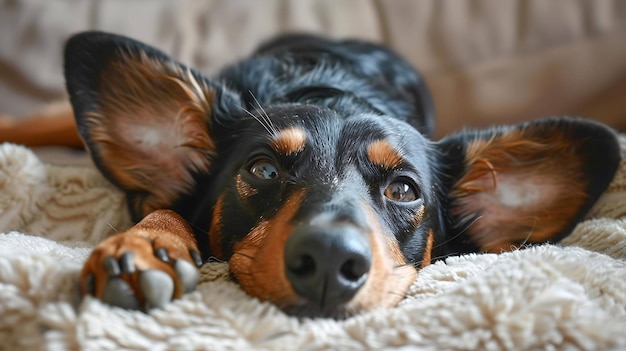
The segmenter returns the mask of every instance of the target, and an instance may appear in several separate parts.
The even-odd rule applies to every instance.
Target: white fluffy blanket
[[[0,275],[0,350],[56,349],[247,350],[326,350],[398,349],[443,350],[583,350],[626,349],[626,163],[622,164],[620,173],[593,212],[594,218],[583,222],[561,246],[543,246],[499,255],[483,254],[452,258],[422,269],[406,300],[397,308],[372,312],[343,321],[325,320],[300,320],[286,316],[273,306],[250,298],[226,278],[225,264],[213,263],[203,266],[202,282],[196,291],[165,307],[147,314],[110,307],[91,298],[81,299],[77,290],[78,273],[93,244],[115,230],[123,230],[130,225],[121,193],[108,184],[93,168],[61,167],[43,164],[30,150],[12,145],[0,145],[0,234]]]

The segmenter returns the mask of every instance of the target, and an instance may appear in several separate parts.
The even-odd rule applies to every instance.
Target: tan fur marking
[[[289,223],[297,211],[304,195],[304,190],[294,194],[285,202],[283,206],[273,218],[261,222],[242,240],[235,245],[233,255],[229,261],[230,270],[235,276],[244,290],[249,294],[263,300],[272,302],[278,306],[286,306],[299,299],[285,275],[283,254],[285,245],[294,227]]]
[[[139,271],[154,269],[160,270],[171,276],[175,284],[174,298],[180,297],[184,291],[182,284],[176,277],[176,273],[171,265],[162,261],[154,255],[154,248],[161,247],[167,249],[169,256],[173,259],[184,259],[193,264],[189,250],[199,251],[191,228],[184,219],[172,210],[159,210],[151,213],[136,225],[125,232],[114,235],[101,242],[94,250],[85,264],[81,273],[81,290],[83,294],[88,293],[87,279],[90,275],[94,277],[95,288],[94,295],[100,298],[103,293],[105,285],[109,278],[107,273],[103,268],[103,260],[107,257],[113,257],[117,259],[127,252],[132,252],[134,256],[134,262],[137,269],[136,273],[129,275],[125,274],[121,277],[138,293],[137,297],[141,305],[145,301],[139,285]]]
[[[393,169],[399,167],[404,161],[403,157],[397,151],[388,141],[384,140],[376,140],[369,145],[367,149],[367,155],[370,161],[374,164],[378,166],[382,167],[386,169]]]
[[[393,237],[385,234],[385,240],[386,246],[390,255],[394,262],[398,266],[404,265],[407,263],[405,258],[399,246],[398,241]]]
[[[286,156],[290,155],[295,154],[303,150],[306,144],[306,136],[305,132],[301,129],[296,127],[290,127],[290,128],[280,131],[278,135],[273,138],[272,143],[272,147],[279,153]]]
[[[466,166],[467,172],[454,187],[451,196],[455,198],[452,210],[453,214],[459,216],[480,212],[482,216],[472,224],[468,233],[484,252],[499,252],[503,249],[509,250],[519,247],[521,243],[544,242],[562,230],[582,206],[587,196],[585,192],[586,182],[582,175],[581,162],[575,153],[576,145],[562,134],[552,133],[551,138],[534,136],[530,130],[508,132],[488,140],[475,140],[468,146],[466,156]],[[508,188],[519,192],[524,191],[520,196],[535,192],[535,197],[528,200],[519,200],[526,203],[516,206],[508,205],[505,196]]]
[[[111,62],[102,73],[98,104],[102,109],[87,114],[88,121],[92,126],[89,130],[89,137],[92,141],[95,149],[90,151],[98,153],[100,159],[106,162],[107,169],[120,185],[129,190],[145,191],[147,195],[132,204],[137,212],[144,215],[156,209],[169,206],[174,199],[194,186],[193,171],[207,172],[210,167],[210,160],[215,154],[215,145],[208,131],[211,121],[214,94],[212,89],[195,79],[191,72],[175,65],[150,59],[144,54],[120,54],[120,58]],[[154,184],[162,185],[155,189]]]
[[[422,221],[424,217],[425,211],[425,207],[423,204],[416,212],[413,217],[413,224],[416,229]]]
[[[185,246],[190,248],[196,245],[193,231],[189,224],[178,214],[171,210],[159,210],[151,213],[133,227],[130,229],[139,231],[149,239],[154,240],[160,236],[164,232],[170,233],[180,240],[180,243]]]
[[[217,200],[213,211],[211,225],[208,233],[211,251],[211,254],[216,258],[220,260],[224,259],[222,250],[223,230],[223,226],[222,222],[223,218],[224,193]]]
[[[258,194],[258,189],[254,188],[249,184],[244,181],[243,180],[241,175],[237,175],[235,179],[235,185],[240,198],[244,201],[248,199],[249,197]]]
[[[289,222],[296,212],[303,198],[304,192],[295,194],[287,201],[274,218],[260,223],[240,242],[235,245],[234,253],[229,262],[231,271],[247,293],[260,299],[271,302],[280,307],[292,306],[301,302],[285,275],[283,255],[285,245],[293,229]],[[369,236],[373,257],[372,267],[365,285],[361,288],[353,300],[348,303],[345,309],[348,314],[396,305],[403,297],[411,283],[415,280],[417,272],[415,268],[407,263],[395,239],[384,233],[373,210],[365,204],[371,229]]]
[[[416,268],[407,263],[395,238],[384,232],[373,209],[364,203],[371,232],[369,236],[372,252],[372,265],[367,282],[348,305],[347,309],[354,312],[367,311],[382,307],[391,307],[397,305],[405,295],[411,283],[416,279],[417,273]]]
[[[432,230],[430,230],[429,233],[427,240],[426,245],[424,252],[422,261],[419,268],[423,268],[429,265],[430,265],[432,258],[432,250],[434,242],[434,234]]]

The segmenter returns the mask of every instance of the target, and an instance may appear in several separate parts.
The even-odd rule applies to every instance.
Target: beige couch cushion
[[[439,136],[467,125],[476,126],[515,122],[548,115],[580,114],[626,129],[626,15],[626,3],[616,0],[574,1],[472,0],[460,2],[453,0],[299,0],[149,1],[63,1],[14,0],[1,3],[0,15],[0,112],[17,115],[31,112],[49,101],[65,97],[61,70],[63,41],[74,32],[89,29],[107,30],[131,36],[163,49],[178,59],[205,72],[214,72],[225,64],[248,53],[261,41],[284,31],[305,31],[321,33],[336,37],[357,37],[383,42],[400,51],[408,60],[422,71],[433,93],[437,111]]]
[[[543,116],[570,114],[582,115],[626,129],[626,7],[626,3],[618,1],[579,1],[561,0],[551,1],[485,0],[463,1],[445,0],[423,1],[398,0],[380,7],[384,24],[388,31],[384,40],[405,55],[424,73],[433,92],[437,109],[439,136],[464,124],[476,126],[515,122]]]

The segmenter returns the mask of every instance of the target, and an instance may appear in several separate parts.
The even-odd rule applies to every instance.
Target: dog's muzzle
[[[322,225],[307,225],[296,228],[286,243],[284,254],[285,270],[286,276],[297,294],[323,310],[331,310],[342,304],[351,300],[367,280],[372,263],[372,251],[366,235],[358,227],[348,224],[333,225],[329,223]]]

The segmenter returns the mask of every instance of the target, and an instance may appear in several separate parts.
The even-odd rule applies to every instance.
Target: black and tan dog
[[[429,140],[434,125],[430,97],[418,74],[396,54],[378,45],[357,41],[335,41],[304,35],[283,36],[260,47],[252,56],[223,70],[215,79],[206,78],[151,47],[121,36],[93,32],[76,35],[68,42],[65,53],[65,75],[79,131],[97,166],[108,179],[125,191],[133,218],[142,221],[126,232],[111,237],[99,244],[85,265],[81,278],[82,290],[112,304],[130,308],[160,306],[197,286],[199,265],[210,256],[228,262],[233,279],[250,295],[271,302],[294,315],[339,317],[399,303],[421,267],[446,256],[474,252],[496,252],[561,239],[583,217],[611,180],[620,158],[616,135],[608,128],[592,122],[568,118],[542,120],[521,125],[460,133],[436,142]]]

